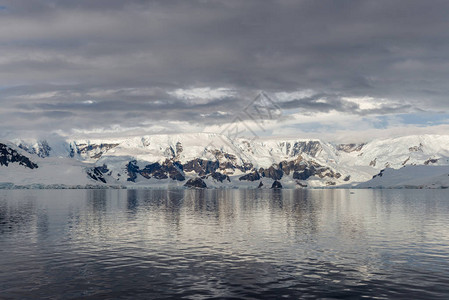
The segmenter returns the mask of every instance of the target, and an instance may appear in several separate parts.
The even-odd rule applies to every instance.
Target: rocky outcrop
[[[270,178],[276,180],[280,180],[283,176],[283,171],[276,165],[274,165],[266,169],[262,168],[259,169],[259,173],[264,177]]]
[[[310,177],[315,175],[316,174],[316,170],[312,165],[311,167],[302,171],[295,171],[292,176],[294,180],[295,179],[302,180],[306,180]]]
[[[215,172],[211,174],[206,178],[210,177],[214,179],[215,181],[223,183],[223,181],[227,180],[228,182],[232,182],[231,181],[228,175],[222,174],[218,172]]]
[[[185,184],[184,186],[186,187],[193,188],[207,188],[207,186],[206,184],[201,178],[197,177],[195,178],[189,179]]]
[[[275,180],[272,185],[271,188],[272,189],[282,189],[282,185],[279,181]]]
[[[50,156],[50,152],[52,149],[49,145],[47,141],[43,140],[45,141],[39,141],[36,145],[32,146],[22,143],[19,144],[18,147],[31,154],[35,154],[40,157],[43,158]]]
[[[137,179],[137,175],[139,172],[139,168],[137,165],[137,161],[133,160],[135,161],[130,161],[127,165],[126,169],[127,169],[128,176],[127,181],[134,182],[135,182],[135,179]]]
[[[81,156],[81,157],[93,159],[98,159],[104,154],[111,149],[115,148],[120,144],[116,143],[110,143],[92,144],[88,144],[82,143],[78,144],[74,143],[70,145],[70,156],[73,157],[77,154]]]
[[[352,143],[350,144],[340,144],[336,146],[336,149],[339,151],[343,151],[347,153],[356,152],[358,152],[362,150],[362,149],[366,144],[367,143],[357,144]]]
[[[147,179],[153,178],[158,179],[165,179],[169,178],[173,180],[180,181],[184,181],[185,179],[183,170],[183,166],[178,162],[174,162],[167,159],[163,164],[158,163],[158,162],[146,165],[143,169],[138,168],[136,161],[129,162],[127,166],[128,180],[134,182],[137,178],[137,174],[139,174],[143,177]]]
[[[261,179],[260,174],[256,171],[249,173],[240,177],[239,180],[240,181],[256,181]]]
[[[438,162],[438,159],[434,159],[430,158],[424,162],[424,165],[434,164]]]
[[[316,157],[316,156],[322,149],[321,143],[318,141],[299,141],[294,143],[288,142],[283,142],[279,145],[284,148],[285,148],[285,154],[290,156],[293,157],[297,156],[303,153],[311,156],[312,157]]]
[[[19,153],[19,152],[4,144],[0,143],[0,165],[7,166],[12,163],[17,163],[27,168],[32,169],[38,168],[38,165],[30,160],[29,158]]]
[[[92,168],[87,170],[87,174],[91,179],[105,183],[107,182],[104,176],[104,174],[108,173],[109,171],[106,165],[102,165],[104,166],[96,167]]]
[[[219,163],[218,161],[214,161],[199,159],[195,159],[188,162],[183,165],[183,170],[186,172],[192,172],[192,171],[196,172],[199,176],[203,176],[214,172],[219,168]]]
[[[423,144],[421,143],[420,142],[419,146],[417,146],[409,147],[409,152],[423,152]]]
[[[386,169],[382,169],[380,172],[372,177],[373,179],[377,177],[382,177],[384,172]]]

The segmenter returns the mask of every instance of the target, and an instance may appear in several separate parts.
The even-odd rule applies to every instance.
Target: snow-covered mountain
[[[375,175],[371,180],[357,185],[357,188],[441,188],[445,189],[449,188],[449,166],[408,165],[398,169],[394,169],[390,168],[382,170],[379,174]]]
[[[277,138],[252,140],[242,139],[233,139],[217,134],[199,133],[195,134],[161,135],[103,140],[18,140],[3,143],[4,147],[28,159],[38,167],[28,168],[8,158],[9,152],[0,152],[0,180],[14,185],[28,185],[32,184],[76,186],[89,184],[111,186],[183,186],[232,187],[258,187],[269,188],[275,185],[289,188],[351,186],[370,180],[384,169],[388,168],[399,169],[405,166],[449,166],[449,136],[432,135],[414,136],[377,140],[359,144],[335,144],[318,140],[288,139]],[[1,163],[3,161],[12,161],[7,165]]]

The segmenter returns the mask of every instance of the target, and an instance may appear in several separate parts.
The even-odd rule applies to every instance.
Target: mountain
[[[197,134],[157,135],[117,139],[93,140],[13,140],[8,147],[40,168],[14,169],[4,164],[0,166],[0,182],[7,182],[14,185],[57,185],[72,186],[95,185],[105,186],[152,187],[250,187],[270,188],[275,181],[284,188],[353,186],[368,181],[385,169],[399,169],[405,166],[449,166],[449,136],[427,135],[375,140],[359,144],[336,144],[314,139],[286,139],[278,138],[250,140],[241,138],[232,140],[225,136],[217,134],[199,133]],[[0,152],[0,162],[6,159],[10,154]]]

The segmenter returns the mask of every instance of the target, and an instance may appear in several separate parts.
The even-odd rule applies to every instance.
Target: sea
[[[292,190],[246,189],[227,189],[101,190],[0,190],[0,299],[363,299],[449,299],[449,190],[303,189]]]

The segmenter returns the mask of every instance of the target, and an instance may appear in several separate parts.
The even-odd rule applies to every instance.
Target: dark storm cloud
[[[274,93],[311,89],[315,95],[284,101],[281,106],[285,109],[299,109],[308,113],[333,111],[358,114],[375,114],[434,109],[447,110],[449,89],[449,29],[449,1],[311,1],[280,0],[276,1],[206,1],[195,1],[35,0],[9,0],[0,2],[0,103],[3,108],[2,114],[9,127],[35,128],[32,118],[25,124],[13,115],[38,113],[41,128],[66,112],[67,121],[49,127],[65,130],[75,127],[107,126],[113,124],[139,124],[148,120],[167,120],[205,123],[226,121],[226,117],[240,111],[259,89]],[[199,101],[177,97],[171,92],[177,89],[188,89],[193,87],[228,88],[236,91],[234,95]],[[386,99],[379,108],[364,110],[346,98],[364,96]]]

